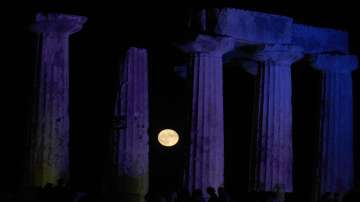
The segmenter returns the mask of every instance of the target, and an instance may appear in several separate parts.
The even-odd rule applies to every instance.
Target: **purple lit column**
[[[38,186],[42,186],[48,182],[52,183],[56,183],[57,179],[62,178],[67,179],[69,175],[69,77],[69,36],[73,33],[78,32],[86,21],[86,17],[58,14],[36,14],[36,21],[31,27],[32,31],[36,32],[39,37],[38,63],[36,71],[35,84],[35,95],[33,115],[31,125],[31,131],[29,139],[29,155],[25,180],[27,185]]]
[[[67,179],[69,176],[69,36],[74,33],[79,31],[87,18],[78,16],[58,14],[51,14],[45,15],[41,14],[37,14],[36,21],[31,27],[32,31],[36,32],[39,36],[38,65],[35,80],[35,95],[33,115],[31,125],[31,132],[29,138],[29,154],[25,184],[35,186],[42,186],[48,182],[55,183],[60,178]]]
[[[357,68],[358,63],[356,56],[346,55],[329,55],[326,54],[322,55],[313,56],[312,64],[314,68],[320,70],[322,75],[321,82],[320,123],[319,127],[320,129],[318,151],[319,155],[317,168],[317,181],[319,193],[330,192],[345,192],[350,191],[353,187],[354,183],[353,179],[354,175],[353,132],[353,117],[352,110],[353,104],[352,99],[352,76],[351,72]]]
[[[233,42],[230,38],[220,37],[213,37],[202,35],[190,43],[179,46],[180,49],[191,54],[191,61],[190,66],[193,72],[193,94],[192,117],[191,137],[189,158],[188,179],[188,188],[191,190],[200,189],[205,193],[207,187],[210,186],[217,188],[224,183],[224,146],[223,103],[223,92],[222,55],[233,48]]]
[[[257,191],[267,191],[272,192],[278,184],[287,192],[291,192],[293,188],[292,176],[293,172],[292,168],[293,164],[292,133],[292,117],[291,90],[292,86],[291,79],[291,64],[302,57],[302,52],[299,48],[291,46],[276,45],[272,46],[268,45],[260,52],[253,57],[259,62],[259,67],[256,80],[256,103],[254,111],[255,113],[255,121],[254,132],[252,140],[252,145],[250,169],[250,190]]]
[[[146,49],[130,47],[127,52],[120,70],[120,81],[117,96],[115,110],[115,117],[118,121],[118,130],[115,130],[113,137],[116,139],[114,147],[115,155],[115,162],[117,169],[117,192],[121,193],[124,201],[131,202],[137,202],[144,201],[144,195],[148,192],[149,174],[148,151],[149,153],[148,133],[147,133],[149,121],[148,114],[148,72],[147,53]]]

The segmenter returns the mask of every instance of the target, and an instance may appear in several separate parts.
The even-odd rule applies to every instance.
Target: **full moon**
[[[158,140],[160,144],[166,147],[170,147],[176,145],[179,140],[179,136],[177,132],[171,129],[165,129],[161,131],[160,132],[158,135]]]

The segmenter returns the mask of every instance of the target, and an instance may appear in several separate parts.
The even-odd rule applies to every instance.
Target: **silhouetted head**
[[[145,201],[150,202],[151,200],[151,196],[150,192],[147,192],[144,197]]]
[[[62,186],[66,183],[65,182],[63,178],[59,178],[57,181],[57,186]]]
[[[277,192],[282,192],[283,190],[283,186],[280,184],[276,184],[274,187],[274,191]]]
[[[331,194],[330,192],[324,192],[326,193],[322,194],[320,200],[323,201],[324,201],[330,198]]]
[[[46,183],[46,186],[45,184],[44,189],[49,189],[53,187],[53,184],[51,183]]]
[[[340,199],[340,193],[336,192],[333,194],[333,199],[336,201]]]
[[[166,197],[168,201],[177,201],[175,200],[179,197],[178,196],[177,192],[173,191],[169,191],[171,192],[167,192],[167,196]]]
[[[202,197],[202,193],[201,189],[196,189],[192,192],[194,193],[192,194],[194,198],[201,198]]]
[[[211,196],[216,195],[215,190],[213,187],[207,187],[207,193]]]
[[[218,187],[218,190],[217,191],[219,195],[225,194],[225,190],[224,187]]]

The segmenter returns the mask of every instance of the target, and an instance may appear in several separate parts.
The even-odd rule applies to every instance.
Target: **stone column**
[[[321,194],[325,192],[345,192],[351,190],[354,184],[354,179],[353,128],[353,117],[352,110],[353,104],[352,99],[352,76],[351,72],[357,68],[358,64],[356,56],[346,55],[335,55],[326,54],[322,55],[313,56],[312,61],[313,68],[320,70],[322,75],[321,82],[320,117],[318,147],[318,164],[316,168],[316,174],[318,193]]]
[[[250,190],[272,192],[277,186],[281,186],[284,192],[291,192],[293,188],[292,177],[293,172],[292,168],[293,164],[292,131],[292,115],[291,90],[292,86],[291,79],[291,64],[302,57],[302,50],[296,47],[281,45],[267,45],[263,50],[254,55],[254,59],[259,61],[259,68],[257,72],[256,85],[256,103],[254,111],[255,119],[254,131],[252,141],[252,146],[250,168]]]
[[[117,192],[120,193],[124,201],[133,202],[139,202],[144,201],[144,195],[148,192],[149,180],[149,164],[148,155],[149,149],[148,136],[149,112],[148,99],[148,74],[147,53],[146,49],[130,47],[127,52],[120,70],[120,79],[117,96],[115,110],[115,120],[117,120],[117,130],[114,130],[114,136],[115,140],[114,151],[115,162],[117,169]]]
[[[62,178],[67,179],[69,175],[69,77],[69,36],[73,33],[78,32],[86,21],[86,17],[58,14],[37,14],[36,21],[31,27],[32,31],[36,32],[39,36],[38,59],[35,80],[35,84],[34,107],[28,144],[29,144],[29,154],[25,179],[25,184],[35,186],[42,186],[48,182],[56,184],[57,179]]]
[[[188,187],[190,191],[196,189],[201,189],[206,196],[206,188],[209,186],[216,188],[223,184],[224,180],[224,141],[223,108],[223,74],[222,55],[233,48],[233,42],[231,38],[219,37],[213,37],[200,35],[193,41],[183,45],[179,46],[180,49],[191,54],[191,60],[190,67],[193,72],[193,89],[192,120],[189,157],[189,167],[187,173],[188,177]]]

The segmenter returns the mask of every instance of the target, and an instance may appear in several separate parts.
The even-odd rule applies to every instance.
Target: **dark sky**
[[[2,108],[3,125],[2,134],[4,139],[0,142],[1,154],[1,186],[13,188],[20,183],[23,161],[23,146],[26,129],[26,121],[30,115],[31,90],[35,60],[35,36],[25,29],[31,23],[37,11],[70,13],[87,16],[88,20],[82,31],[73,35],[70,41],[70,93],[72,173],[76,186],[80,189],[99,189],[106,148],[106,138],[109,134],[115,86],[116,72],[121,55],[127,46],[135,45],[149,48],[150,76],[150,112],[151,120],[150,131],[152,179],[158,178],[167,184],[171,179],[176,185],[180,180],[179,173],[183,164],[184,144],[180,144],[171,150],[161,149],[155,141],[156,133],[162,127],[173,127],[186,137],[189,131],[189,123],[191,86],[189,82],[178,77],[173,71],[173,67],[184,62],[184,56],[170,45],[174,39],[184,38],[186,21],[186,15],[199,7],[228,6],[289,16],[299,23],[345,30],[350,31],[350,52],[359,55],[360,51],[358,26],[359,10],[355,3],[335,2],[324,1],[323,7],[304,1],[289,2],[275,1],[265,1],[268,3],[257,3],[253,1],[219,1],[213,4],[198,2],[175,1],[181,6],[174,5],[165,7],[146,4],[138,7],[112,3],[89,3],[85,1],[33,1],[25,3],[18,1],[13,5],[1,8],[5,13],[10,12],[5,19],[5,45],[3,49],[6,56],[2,62],[4,94],[2,98],[5,102]],[[246,190],[248,149],[247,143],[251,125],[251,114],[253,99],[253,78],[235,67],[228,66],[224,70],[225,136],[227,144],[226,159],[227,178],[236,180],[229,180],[229,187]],[[314,87],[318,84],[318,74],[307,68],[294,69],[294,115],[294,138],[299,140],[296,146],[296,155],[297,174],[303,169],[308,173],[311,159],[307,158],[311,153],[303,147],[313,143],[313,134],[316,123],[317,93]],[[359,138],[359,105],[359,70],[354,75],[355,109],[356,133]],[[300,174],[296,177],[298,190],[304,190],[308,178],[300,179]],[[304,138],[299,138],[300,134],[304,134]],[[297,66],[307,66],[302,63]]]

